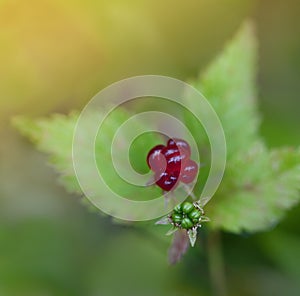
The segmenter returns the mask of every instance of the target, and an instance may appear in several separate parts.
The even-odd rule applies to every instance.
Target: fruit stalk
[[[208,234],[207,241],[208,263],[211,282],[213,293],[213,295],[218,296],[228,296],[227,292],[225,275],[225,271],[221,243],[221,235],[219,231],[212,231]]]

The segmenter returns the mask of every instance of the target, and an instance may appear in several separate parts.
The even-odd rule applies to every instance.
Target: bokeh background
[[[114,224],[111,219],[89,211],[81,205],[80,198],[66,193],[56,182],[56,175],[46,163],[47,157],[37,151],[10,126],[10,118],[15,115],[43,116],[55,112],[63,113],[82,108],[91,97],[108,84],[129,76],[144,74],[161,74],[183,79],[194,77],[210,62],[246,18],[254,19],[260,44],[259,49],[260,54],[258,80],[259,94],[259,108],[263,116],[261,132],[269,146],[299,145],[300,73],[300,5],[298,1],[288,0],[240,1],[236,0],[136,1],[112,0],[108,1],[48,0],[0,0],[0,205],[0,296],[87,295],[211,295],[207,257],[207,247],[201,245],[190,251],[182,262],[175,266],[168,266],[167,258],[168,241],[159,233]],[[300,295],[300,235],[299,222],[300,206],[294,208],[276,228],[268,232],[239,236],[226,233],[221,234],[228,295]]]

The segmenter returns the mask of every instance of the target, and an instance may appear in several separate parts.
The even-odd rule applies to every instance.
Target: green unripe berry
[[[195,209],[189,213],[188,216],[190,219],[194,221],[195,220],[199,220],[199,219],[201,216],[201,214],[199,210]]]
[[[174,208],[174,212],[181,213],[182,213],[182,209],[181,204],[179,204]]]
[[[183,216],[177,213],[173,213],[171,217],[173,222],[176,223],[181,223],[183,217],[181,217]]]
[[[181,227],[185,229],[189,229],[193,227],[193,222],[188,218],[184,218],[183,220],[182,218]]]
[[[193,219],[192,221],[194,225],[198,224],[199,222],[199,218],[197,219]]]
[[[194,205],[192,203],[188,202],[184,202],[182,205],[182,211],[186,214],[190,213],[194,208]]]

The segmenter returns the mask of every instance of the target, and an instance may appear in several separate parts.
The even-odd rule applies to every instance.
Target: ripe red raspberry
[[[150,150],[147,156],[147,163],[150,169],[155,172],[161,172],[165,171],[166,167],[166,159],[162,151],[165,147],[164,145],[158,145],[156,146]]]
[[[168,171],[166,172],[171,172],[175,171],[180,172],[182,164],[188,159],[188,158],[184,151],[179,150],[177,147],[165,147],[162,151],[162,152],[166,159],[167,165],[166,170]]]
[[[169,139],[167,143],[167,146],[171,148],[175,148],[176,147],[185,154],[187,158],[189,158],[191,154],[191,149],[189,144],[184,140],[176,138],[172,139]]]
[[[180,181],[187,184],[192,182],[195,178],[197,174],[198,170],[198,166],[196,162],[192,160],[189,159],[185,164],[181,172],[180,177]]]
[[[169,191],[175,189],[178,184],[178,182],[179,172],[169,172],[171,173],[166,172],[160,173],[158,172],[155,174],[156,184],[165,191]]]
[[[151,149],[147,156],[147,161],[149,168],[155,172],[155,176],[156,184],[165,191],[169,191],[175,189],[180,181],[187,184],[192,182],[195,178],[197,174],[198,170],[198,165],[194,161],[190,160],[191,150],[190,146],[186,141],[179,139],[169,139],[166,146],[162,145],[158,145]]]

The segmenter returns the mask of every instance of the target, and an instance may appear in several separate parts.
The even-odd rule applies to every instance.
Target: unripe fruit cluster
[[[170,216],[170,218],[175,227],[186,229],[190,229],[199,225],[201,216],[203,215],[203,212],[197,207],[193,204],[189,202],[185,202],[183,203],[178,205],[174,208],[173,212]]]
[[[150,169],[155,172],[155,176],[156,184],[165,191],[169,191],[175,189],[179,182],[179,181],[187,184],[192,182],[195,178],[197,174],[198,170],[198,166],[196,162],[190,159],[191,153],[191,149],[188,143],[181,139],[170,139],[166,146],[162,145],[158,145],[152,148],[149,152],[147,156],[147,163]]]

